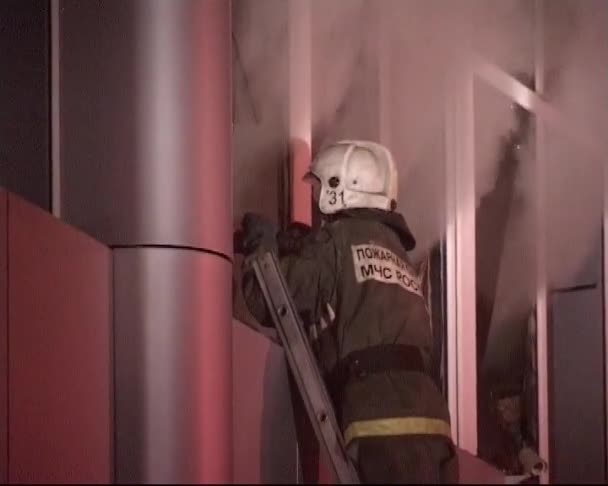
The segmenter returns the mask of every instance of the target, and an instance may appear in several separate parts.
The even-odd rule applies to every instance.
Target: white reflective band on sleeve
[[[414,271],[409,264],[404,261],[398,256],[388,249],[375,245],[367,244],[351,246],[352,250],[355,274],[357,282],[361,283],[369,280],[373,280],[384,283],[400,285],[404,289],[417,295],[423,297],[421,285],[421,279]]]

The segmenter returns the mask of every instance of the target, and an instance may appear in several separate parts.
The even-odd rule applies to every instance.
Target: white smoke
[[[607,153],[601,146],[604,142],[602,136],[608,125],[608,67],[604,61],[608,53],[608,3],[602,0],[560,1],[544,2],[548,7],[545,12],[547,80],[545,98],[565,119],[569,127],[567,131],[559,130],[552,124],[543,124],[546,173],[543,183],[545,190],[546,257],[549,289],[596,283],[602,271],[589,266],[598,263],[590,258],[597,257],[601,242],[604,166]],[[533,209],[539,188],[535,180],[533,147],[529,147],[524,154],[517,182],[517,205],[508,224],[497,292],[497,303],[492,320],[492,330],[488,347],[488,357],[495,355],[492,360],[504,363],[517,337],[517,329],[512,329],[514,320],[533,308],[536,288],[535,257],[536,243],[534,214]],[[579,133],[599,144],[595,154],[583,147],[571,133]]]
[[[445,226],[445,87],[447,71],[453,67],[457,49],[471,45],[481,56],[512,75],[534,74],[534,3],[530,0],[311,0],[312,28],[313,146],[343,137],[379,139],[378,73],[379,39],[388,51],[389,66],[383,75],[388,76],[390,133],[388,139],[400,171],[400,208],[419,242],[418,253],[423,253],[442,237]],[[235,140],[241,155],[235,162],[235,207],[238,212],[246,208],[253,197],[241,197],[246,186],[263,201],[276,200],[277,194],[271,192],[260,174],[272,173],[268,165],[280,163],[280,157],[254,158],[253,153],[283,153],[288,133],[288,0],[235,0],[235,33],[242,67],[249,84],[238,81],[236,113],[243,120],[256,124],[256,136]],[[546,98],[580,130],[600,135],[606,127],[607,72],[606,0],[551,0],[545,2],[546,54],[548,81]],[[547,177],[549,267],[552,284],[560,285],[576,275],[600,233],[601,165],[585,155],[560,133],[548,128],[548,163],[551,172]],[[533,304],[534,286],[534,151],[523,147],[514,205],[508,225],[498,291],[502,303],[495,319],[503,322]],[[478,81],[475,86],[476,146],[476,201],[495,187],[501,139],[515,126],[509,99]]]

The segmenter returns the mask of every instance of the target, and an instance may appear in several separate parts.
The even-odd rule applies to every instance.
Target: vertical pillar
[[[447,177],[448,185],[447,249],[448,305],[448,398],[453,424],[454,437],[460,447],[475,455],[477,454],[477,407],[476,300],[475,236],[476,208],[475,200],[474,113],[473,71],[470,58],[466,54],[449,80],[446,128]]]
[[[458,119],[455,110],[455,94],[453,93],[452,76],[446,78],[445,140],[446,154],[446,287],[446,353],[448,404],[451,420],[451,427],[452,437],[455,443],[459,445],[458,426],[458,391],[457,342],[456,307],[457,298],[456,277],[456,207],[455,175],[457,171],[457,163],[456,152]]]
[[[537,278],[536,287],[537,368],[538,398],[538,420],[539,454],[545,460],[549,461],[549,421],[548,388],[548,301],[546,255],[546,236],[547,232],[546,217],[546,188],[545,184],[546,172],[545,138],[544,121],[540,116],[536,115],[536,145],[535,149],[536,169],[535,181],[536,205],[536,259],[537,263],[536,274]],[[535,0],[535,87],[536,94],[542,96],[544,89],[545,66],[544,61],[544,12],[542,0]],[[550,474],[546,471],[541,474],[541,484],[548,484]]]
[[[312,107],[311,20],[311,0],[290,0],[289,11],[289,127],[291,151],[292,197],[291,205],[292,211],[291,220],[310,224],[312,219],[311,206],[311,188],[301,180],[309,168],[311,156],[312,122]]]
[[[459,438],[462,448],[476,455],[478,435],[477,430],[477,347],[476,342],[477,330],[476,307],[476,257],[475,238],[476,232],[475,167],[474,82],[472,68],[467,64],[466,72],[463,77],[462,92],[462,130],[461,162],[457,175],[457,202],[458,208],[456,229],[458,246],[456,267],[459,295],[457,310],[458,342],[458,354],[457,358],[459,373],[458,387],[459,399]]]
[[[391,149],[391,108],[392,104],[391,87],[391,72],[390,68],[392,64],[390,31],[387,18],[386,5],[382,4],[376,5],[379,18],[377,32],[378,32],[377,45],[378,75],[379,142]]]
[[[291,154],[291,221],[312,224],[312,195],[310,186],[302,180],[309,168],[311,161],[312,123],[312,41],[311,28],[312,4],[311,0],[289,0],[289,127]],[[302,402],[299,397],[294,400],[294,406],[297,412],[296,423],[298,434],[298,451],[304,482],[331,483],[331,474],[320,458],[318,442],[306,417]]]
[[[604,164],[603,169],[603,210],[602,251],[602,272],[603,298],[604,312],[603,316],[604,322],[604,344],[605,380],[604,388],[606,417],[607,430],[605,431],[607,444],[606,450],[608,453],[608,165]],[[608,465],[608,456],[605,461]]]
[[[312,224],[311,197],[311,190],[302,178],[311,163],[312,119],[312,77],[311,54],[311,0],[289,0],[288,13],[289,53],[289,120],[290,156],[290,221]],[[292,381],[291,392],[295,394],[293,402],[298,446],[298,470],[301,470],[302,476],[298,481],[307,483],[318,481],[319,455],[319,448],[311,426],[305,414],[304,406]]]
[[[116,429],[115,460],[116,482],[225,483],[232,481],[232,279],[231,60],[231,1],[221,0],[135,0],[131,2],[84,2],[63,0],[61,15],[61,59],[62,217],[92,234],[114,249],[115,405]]]
[[[59,219],[61,216],[61,177],[60,154],[60,101],[59,97],[60,89],[60,64],[59,60],[60,46],[60,0],[51,0],[50,5],[50,42],[51,60],[50,65],[51,73],[51,83],[50,92],[51,104],[50,108],[51,128],[51,210],[53,215]]]

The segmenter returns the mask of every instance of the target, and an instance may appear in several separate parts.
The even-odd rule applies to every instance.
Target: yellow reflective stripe
[[[421,434],[432,435],[444,435],[451,439],[451,427],[445,420],[422,417],[402,417],[398,418],[387,418],[352,422],[347,428],[344,434],[345,443],[349,444],[352,440],[363,437],[382,436],[409,435]]]

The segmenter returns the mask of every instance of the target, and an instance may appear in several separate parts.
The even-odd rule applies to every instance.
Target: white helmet
[[[391,211],[395,209],[397,196],[397,170],[390,151],[385,147],[377,143],[366,141],[339,141],[322,150],[314,160],[306,179],[312,182],[320,183],[318,198],[318,203],[320,211],[325,214],[332,214],[344,209],[355,208],[373,208]]]

